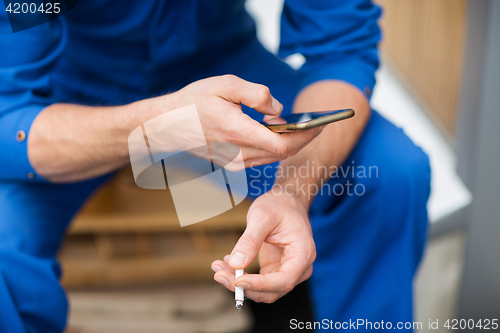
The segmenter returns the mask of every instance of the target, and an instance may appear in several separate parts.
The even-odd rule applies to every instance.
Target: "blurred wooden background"
[[[222,258],[231,251],[246,226],[246,215],[250,202],[244,201],[233,209],[211,219],[185,227],[181,227],[176,214],[169,190],[146,190],[138,187],[134,181],[131,168],[119,172],[115,178],[96,192],[88,201],[74,219],[59,256],[63,269],[62,283],[66,288],[73,289],[104,287],[131,286],[177,282],[212,280],[213,274],[211,264],[213,260]]]
[[[453,135],[455,131],[460,90],[461,86],[466,24],[467,0],[376,0],[385,10],[381,21],[384,37],[381,48],[391,63],[424,102],[449,134]]]

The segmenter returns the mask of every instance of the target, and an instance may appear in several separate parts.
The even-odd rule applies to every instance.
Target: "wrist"
[[[273,186],[278,186],[279,190],[278,193],[285,196],[290,198],[304,207],[307,212],[312,202],[313,196],[311,192],[311,187],[316,186],[311,184],[313,183],[303,181],[303,180],[297,177],[292,178],[276,178],[275,185]]]
[[[175,93],[140,101],[124,106],[121,113],[125,115],[123,130],[122,132],[126,135],[125,141],[130,145],[138,140],[139,146],[132,144],[131,147],[143,147],[143,141],[146,140],[150,153],[161,154],[177,151],[187,151],[195,147],[206,145],[206,141],[203,131],[198,131],[196,124],[200,122],[194,103],[186,104],[189,100],[183,99],[181,94]]]
[[[137,127],[157,116],[175,109],[175,107],[172,102],[172,94],[137,101],[126,105],[120,106],[117,114],[120,118],[123,129],[128,131],[129,133]]]

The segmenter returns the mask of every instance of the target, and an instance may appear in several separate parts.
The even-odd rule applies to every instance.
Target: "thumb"
[[[236,269],[243,269],[250,265],[257,255],[260,249],[262,244],[269,234],[270,230],[268,230],[271,223],[265,223],[265,219],[254,218],[250,213],[247,218],[247,227],[235,246],[229,258],[228,263],[231,268]]]

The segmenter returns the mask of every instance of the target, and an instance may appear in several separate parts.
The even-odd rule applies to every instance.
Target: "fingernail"
[[[221,269],[223,268],[218,265],[214,265],[213,267],[212,265],[212,270],[215,272],[217,272],[221,270],[223,270]]]
[[[272,107],[278,115],[280,113],[282,109],[282,106],[273,96],[272,101]]]
[[[240,282],[235,286],[245,289],[249,289],[251,287],[249,283],[245,282]]]
[[[243,264],[245,262],[246,258],[244,254],[240,252],[235,252],[231,257],[229,261],[230,264],[234,266],[239,266]]]
[[[215,281],[216,281],[221,284],[227,287],[228,285],[229,287],[229,283],[224,277],[220,276],[216,276],[218,277],[215,277]]]

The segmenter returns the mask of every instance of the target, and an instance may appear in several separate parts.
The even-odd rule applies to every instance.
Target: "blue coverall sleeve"
[[[296,53],[302,54],[307,59],[299,71],[300,79],[300,88],[317,81],[330,79],[348,82],[358,88],[369,98],[375,83],[375,73],[379,64],[378,49],[377,45],[381,38],[381,34],[377,21],[381,14],[381,9],[369,0],[285,0],[281,21],[281,41],[278,55],[283,58]]]
[[[30,29],[15,33],[12,32],[5,10],[0,12],[0,180],[16,180],[37,181],[44,180],[35,173],[28,159],[27,150],[27,144],[31,125],[37,115],[47,106],[55,102],[51,81],[51,72],[64,48],[67,40],[67,32],[64,19],[60,18]]]

